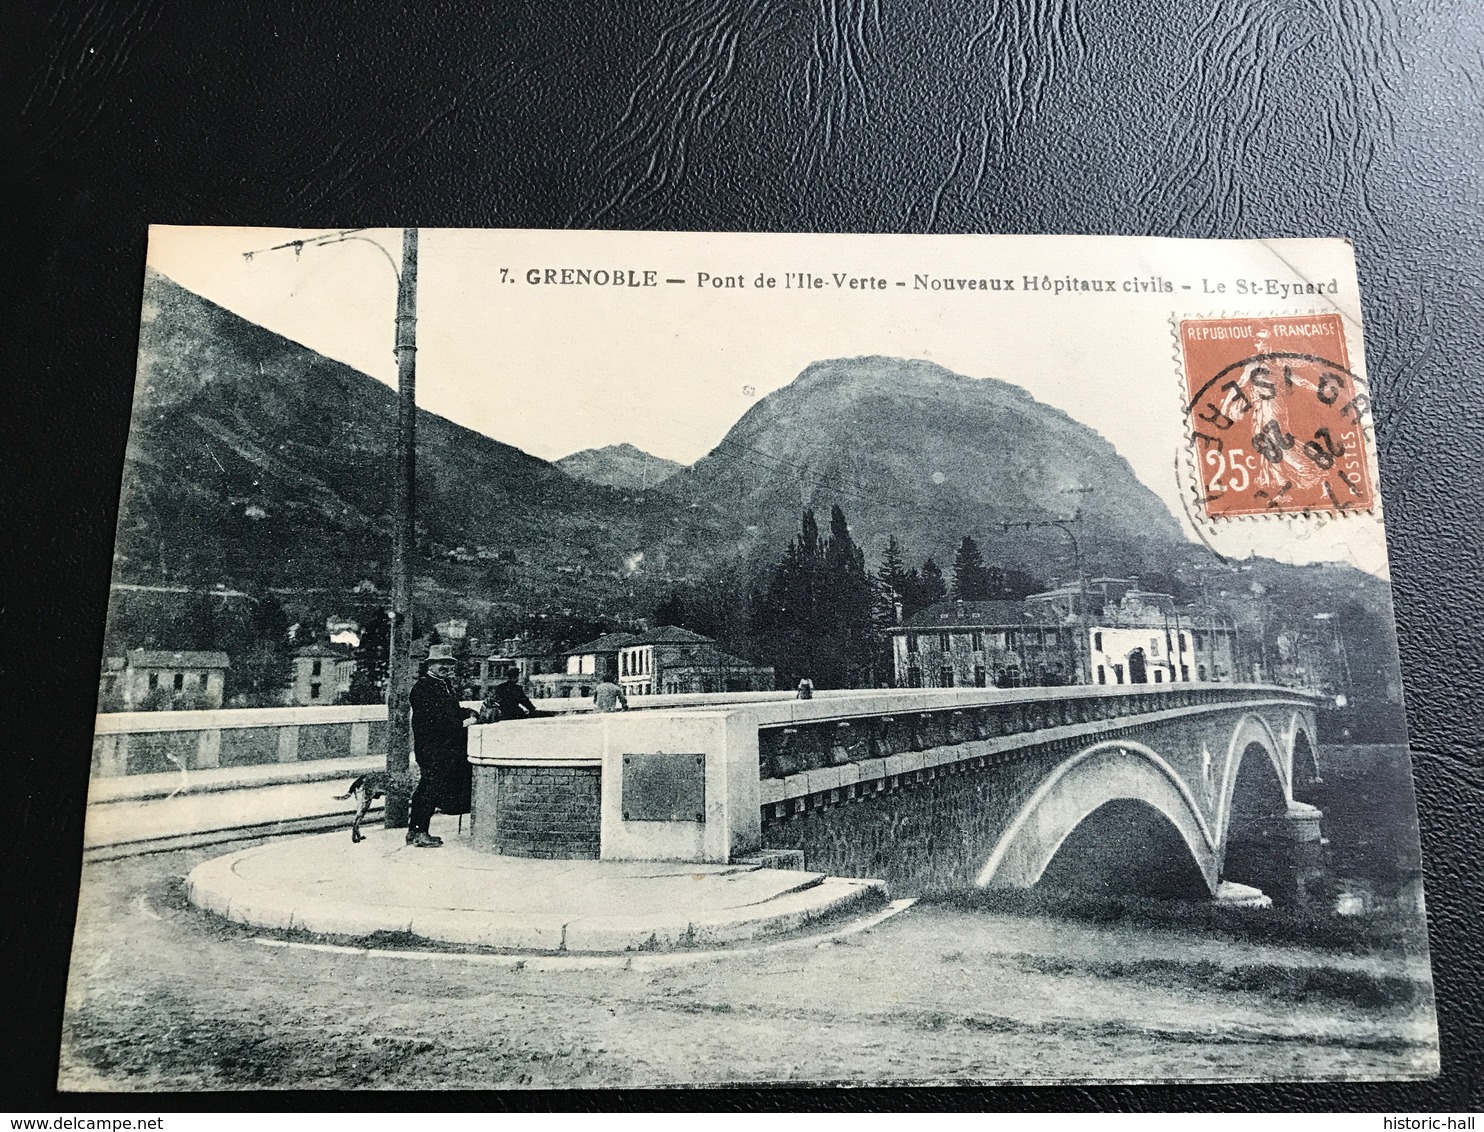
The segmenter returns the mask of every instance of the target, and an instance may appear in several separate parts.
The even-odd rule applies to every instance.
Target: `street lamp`
[[[1351,686],[1351,677],[1347,655],[1341,635],[1339,634],[1336,614],[1331,612],[1323,612],[1312,615],[1314,620],[1326,623],[1330,631],[1332,647],[1338,668],[1337,676],[1341,691],[1335,696],[1341,707],[1348,698],[1347,694]]]
[[[1074,604],[1074,615],[1085,634],[1087,626],[1087,617],[1085,608],[1087,600],[1087,583],[1084,573],[1078,533],[1082,520],[1082,512],[1079,506],[1071,518],[1000,522],[1003,533],[1013,529],[1036,529],[1053,528],[1059,530],[1070,539],[1074,557],[1074,566],[1078,581],[1078,599]],[[1088,670],[1080,673],[1083,684],[1091,682],[1090,661]],[[1083,652],[1079,647],[1077,654],[1080,663]],[[1089,492],[1091,488],[1081,489],[1068,489]]]
[[[415,523],[416,349],[418,228],[404,228],[401,269],[383,246],[360,229],[346,229],[242,253],[247,262],[263,252],[293,250],[297,257],[305,249],[355,241],[369,243],[384,255],[397,281],[394,351],[398,367],[398,410],[392,493],[393,528],[391,570],[392,605],[388,652],[388,735],[385,767],[394,782],[404,781],[410,767],[411,605],[410,563],[414,547]],[[397,790],[387,793],[383,817],[386,829],[407,826],[409,796]]]

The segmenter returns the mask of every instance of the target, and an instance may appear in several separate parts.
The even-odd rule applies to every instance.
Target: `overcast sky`
[[[1364,373],[1351,249],[1341,241],[1209,242],[1123,238],[854,236],[422,230],[419,255],[418,392],[420,406],[547,460],[622,441],[686,465],[706,454],[751,405],[818,359],[875,354],[929,359],[967,376],[1008,380],[1102,433],[1193,534],[1184,493],[1192,490],[1172,317],[1338,311],[1346,317],[1350,368]],[[393,320],[401,230],[373,230],[340,245],[242,255],[312,233],[263,229],[155,227],[148,262],[177,283],[261,325],[394,386]],[[1287,561],[1344,560],[1385,575],[1385,545],[1378,513],[1339,520],[1202,522],[1203,535],[1223,554],[1264,553]],[[567,268],[653,275],[654,287],[532,284],[527,274]],[[1241,298],[1237,280],[1337,280],[1333,296]],[[934,290],[931,280],[1013,279],[1014,292]],[[1066,280],[1112,280],[1113,294],[1068,289]],[[700,273],[741,279],[741,288],[698,284]],[[884,279],[886,287],[835,285],[840,279]],[[824,281],[818,288],[785,287],[801,274]],[[1027,275],[1054,290],[1024,290]]]

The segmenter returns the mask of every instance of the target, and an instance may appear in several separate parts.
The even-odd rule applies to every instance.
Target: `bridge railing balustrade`
[[[758,731],[761,778],[783,778],[817,769],[1061,727],[1084,725],[1167,710],[1236,703],[1253,695],[1249,686],[1205,684],[1129,690],[1077,685],[1059,689],[1027,689],[1032,698],[1005,703],[943,707],[900,714],[886,714],[761,726]]]
[[[95,727],[91,774],[94,778],[119,778],[135,775],[378,756],[385,752],[386,712],[384,705],[344,705],[336,706],[99,713]]]

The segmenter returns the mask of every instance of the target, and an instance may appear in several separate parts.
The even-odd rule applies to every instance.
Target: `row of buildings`
[[[215,710],[224,706],[226,675],[232,664],[227,652],[216,650],[128,649],[122,656],[106,657],[99,679],[99,710],[135,711],[146,710]],[[293,654],[290,682],[282,698],[286,707],[343,703],[358,665],[348,645],[317,644],[296,649]]]
[[[902,687],[967,687],[1084,684],[1158,684],[1242,680],[1239,663],[1235,628],[1227,618],[1212,611],[1178,605],[1170,595],[1140,590],[1136,580],[1104,577],[1031,595],[1020,601],[943,601],[930,606],[891,630],[895,685]]]
[[[773,667],[758,665],[721,649],[714,639],[674,626],[660,626],[642,633],[613,632],[563,651],[545,640],[506,640],[502,653],[480,661],[477,690],[482,697],[492,683],[498,683],[507,668],[517,668],[521,684],[537,699],[587,696],[611,673],[628,696],[773,690],[775,677]]]
[[[945,601],[932,605],[890,630],[894,684],[899,687],[1006,687],[1073,684],[1162,684],[1235,681],[1262,675],[1242,668],[1234,624],[1213,610],[1180,605],[1169,595],[1139,589],[1136,579],[1103,577],[1010,601]],[[467,635],[465,621],[439,622],[439,637],[462,657],[463,695],[482,700],[512,667],[533,699],[587,697],[610,672],[629,696],[760,691],[775,688],[775,670],[727,652],[713,639],[676,626],[661,626],[641,633],[613,632],[568,649],[540,639],[510,638],[489,654]],[[100,703],[119,711],[169,707],[220,708],[230,660],[224,652],[134,649],[106,661],[100,683]],[[329,624],[330,640],[294,650],[286,705],[344,703],[356,671],[353,626]]]

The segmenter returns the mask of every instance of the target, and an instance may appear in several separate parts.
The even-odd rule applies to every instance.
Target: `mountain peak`
[[[623,490],[642,490],[655,487],[681,470],[684,465],[649,454],[630,443],[625,442],[604,447],[581,450],[555,461],[555,465],[574,479]]]
[[[926,395],[939,396],[984,396],[988,394],[1020,401],[1035,401],[1021,386],[992,378],[966,376],[928,359],[875,355],[858,356],[819,360],[808,365],[790,385],[801,389],[831,385],[845,391],[868,394],[885,393],[897,398]]]
[[[913,555],[949,559],[964,534],[991,548],[997,565],[1071,573],[1069,543],[1062,531],[1047,524],[1081,511],[1083,565],[1131,570],[1159,568],[1185,540],[1165,504],[1137,479],[1127,461],[1098,432],[1004,380],[961,375],[932,360],[878,356],[821,359],[750,408],[717,448],[667,489],[686,497],[712,500],[756,529],[763,545],[787,545],[801,508],[842,505],[868,554],[876,554],[888,535],[896,535]]]

